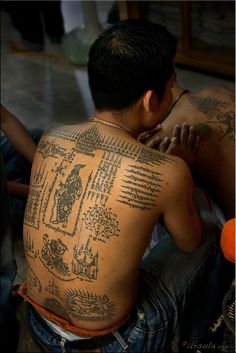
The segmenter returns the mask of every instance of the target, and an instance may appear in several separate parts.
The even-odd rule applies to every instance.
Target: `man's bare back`
[[[196,180],[207,190],[223,211],[227,219],[235,217],[235,142],[235,126],[234,113],[235,109],[234,96],[234,92],[226,87],[222,86],[216,86],[207,88],[197,92],[189,92],[184,94],[174,106],[167,118],[162,123],[163,127],[158,136],[171,136],[173,128],[176,124],[181,125],[185,120],[189,125],[193,125],[200,138],[200,144],[192,166],[193,174]],[[183,92],[182,88],[176,84],[173,88],[174,96],[176,97]]]
[[[165,214],[167,224],[177,245],[184,250],[190,251],[199,244],[199,234],[198,219],[191,198],[192,188],[190,174],[184,163],[178,158],[165,155],[140,144],[129,133],[93,122],[82,125],[55,129],[44,135],[39,144],[33,164],[30,191],[25,215],[24,230],[24,244],[28,264],[27,281],[29,295],[33,300],[81,328],[100,329],[109,326],[124,317],[131,309],[136,298],[139,272],[139,264],[150,239],[152,230],[160,215]],[[171,185],[175,186],[182,183],[187,194],[180,192],[176,207],[171,196],[179,191],[172,189]],[[184,215],[190,222],[181,229],[176,228],[175,216],[180,220]],[[172,202],[171,212],[166,212],[167,205]],[[184,205],[181,210],[181,216],[178,215],[178,206]]]

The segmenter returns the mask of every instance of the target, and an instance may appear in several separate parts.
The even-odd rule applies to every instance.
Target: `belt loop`
[[[116,331],[112,332],[112,333],[120,344],[124,350],[125,352],[126,350],[128,347],[128,345],[127,344],[118,331]]]
[[[65,342],[66,344],[66,339],[62,337],[61,338],[60,344],[62,351],[62,353],[66,353]]]

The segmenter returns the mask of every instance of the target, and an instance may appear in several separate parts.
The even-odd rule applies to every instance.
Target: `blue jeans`
[[[0,142],[1,150],[5,167],[5,172],[7,180],[16,182],[28,185],[30,181],[31,165],[23,156],[18,153],[5,136],[1,136]],[[27,201],[16,197],[8,197],[8,201],[10,212],[10,219],[12,226],[14,234],[15,233],[22,228],[25,207]],[[43,132],[42,130],[36,129],[29,131],[34,141],[37,145]]]
[[[194,253],[184,253],[176,248],[171,239],[163,239],[158,245],[154,247],[150,253],[141,264],[141,273],[139,287],[139,294],[136,302],[135,313],[124,331],[121,339],[114,337],[113,341],[106,345],[101,345],[100,350],[105,353],[110,352],[153,352],[157,353],[166,351],[170,344],[178,329],[180,319],[185,307],[187,299],[191,292],[194,291],[205,271],[211,268],[216,248],[215,235],[208,237],[202,245]],[[60,352],[75,353],[76,349],[72,347],[71,343],[63,339],[58,335],[52,332],[43,325],[35,314],[30,305],[27,305],[27,317],[30,328],[34,337],[48,350],[55,353]]]

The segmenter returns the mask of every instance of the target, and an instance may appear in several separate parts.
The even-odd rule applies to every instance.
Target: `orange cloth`
[[[224,255],[226,259],[234,263],[235,263],[235,218],[231,219],[225,223],[221,234],[221,247]]]
[[[54,323],[60,327],[64,330],[75,334],[82,337],[90,338],[95,337],[102,336],[106,335],[115,331],[123,325],[130,318],[130,314],[126,315],[123,319],[115,323],[111,326],[105,329],[95,330],[91,330],[80,328],[74,325],[68,321],[51,312],[47,309],[38,304],[31,299],[27,294],[27,286],[25,280],[20,286],[17,293],[21,296],[34,307],[35,310],[45,318]]]

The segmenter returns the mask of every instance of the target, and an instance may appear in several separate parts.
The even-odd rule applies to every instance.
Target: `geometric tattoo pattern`
[[[70,289],[65,291],[64,295],[65,307],[69,315],[73,317],[78,320],[92,322],[97,322],[110,321],[115,313],[116,312],[116,308],[114,303],[110,301],[107,295],[99,295],[91,293],[87,291],[80,290],[74,289]]]

